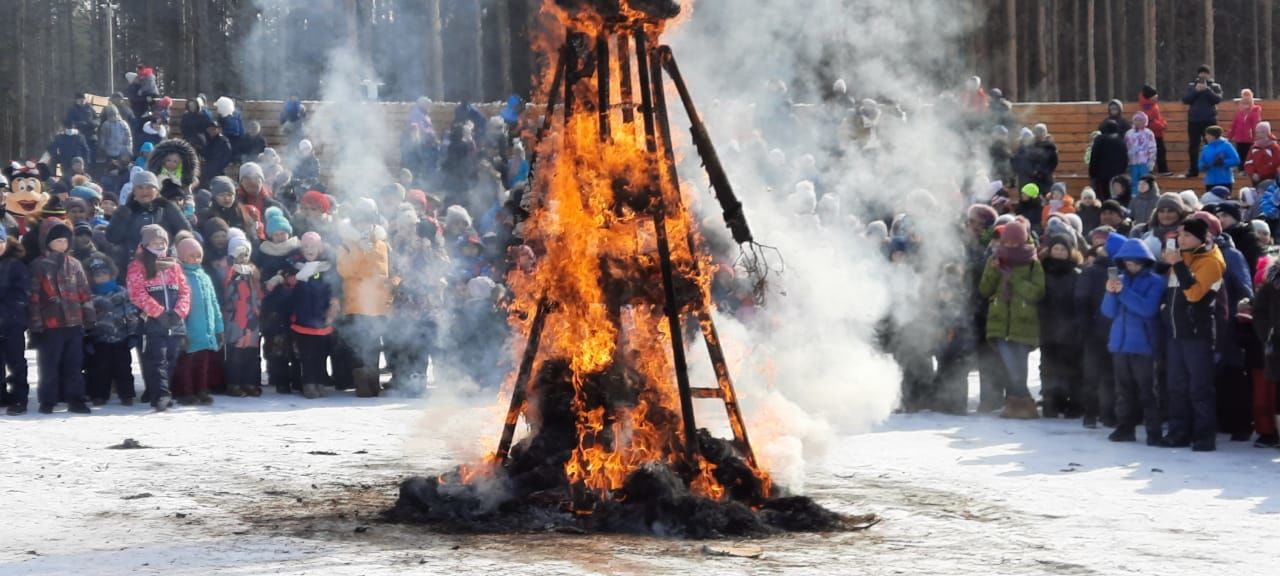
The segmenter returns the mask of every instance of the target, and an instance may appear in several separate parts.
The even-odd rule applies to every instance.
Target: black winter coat
[[[1128,171],[1128,160],[1127,149],[1122,138],[1116,134],[1105,134],[1099,136],[1093,143],[1090,154],[1089,177],[1095,183],[1095,187],[1108,185],[1114,177],[1124,174]],[[1108,191],[1094,190],[1105,198],[1110,196],[1109,188]]]
[[[12,328],[18,328],[25,329],[28,324],[28,306],[32,285],[30,272],[26,264],[15,254],[8,252],[0,258],[0,335]]]
[[[1103,347],[1107,346],[1112,321],[1101,313],[1101,305],[1106,293],[1105,289],[1108,278],[1108,270],[1113,264],[1109,257],[1100,256],[1082,270],[1075,286],[1075,302],[1080,329],[1079,338],[1095,342],[1101,342]]]
[[[117,249],[114,255],[119,269],[123,275],[131,258],[141,241],[141,229],[148,224],[159,224],[167,231],[171,239],[182,230],[191,230],[188,220],[183,215],[181,210],[170,201],[158,197],[146,207],[132,197],[125,205],[118,208],[107,226],[107,240]]]
[[[1248,271],[1251,277],[1256,272],[1258,260],[1263,256],[1263,250],[1259,239],[1251,226],[1246,223],[1239,223],[1225,231],[1230,237],[1235,248],[1241,252],[1249,266]]]
[[[1046,258],[1042,264],[1045,276],[1045,295],[1040,304],[1040,319],[1041,345],[1045,347],[1080,347],[1080,326],[1076,300],[1076,288],[1080,273],[1074,262]]]

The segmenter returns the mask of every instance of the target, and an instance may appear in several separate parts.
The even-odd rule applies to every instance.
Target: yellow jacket
[[[384,240],[374,240],[371,247],[365,245],[363,241],[346,242],[338,249],[337,264],[338,273],[343,282],[343,309],[345,314],[376,316],[384,316],[388,315],[392,298],[389,268],[389,248]]]

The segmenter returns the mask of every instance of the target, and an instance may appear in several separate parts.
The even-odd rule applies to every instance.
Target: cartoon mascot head
[[[9,181],[10,190],[5,199],[5,210],[14,215],[21,225],[28,218],[37,219],[49,197],[43,186],[52,173],[46,164],[28,161],[22,164],[15,162],[3,168],[2,172]]]

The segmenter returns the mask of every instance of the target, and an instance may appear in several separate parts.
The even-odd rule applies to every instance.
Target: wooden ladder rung
[[[719,399],[723,398],[723,391],[719,388],[689,388],[693,398],[710,399]]]

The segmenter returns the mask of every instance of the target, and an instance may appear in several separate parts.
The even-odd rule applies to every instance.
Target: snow
[[[1003,421],[987,414],[959,417],[925,414],[893,416],[869,433],[839,438],[825,461],[810,464],[805,491],[838,511],[879,514],[884,522],[863,533],[787,536],[744,543],[764,551],[759,559],[711,556],[702,551],[705,543],[630,536],[543,534],[469,536],[379,523],[375,514],[394,500],[397,481],[406,475],[439,470],[469,459],[477,446],[491,444],[501,422],[493,400],[455,406],[439,391],[427,399],[331,397],[312,401],[267,393],[259,399],[218,398],[214,407],[180,407],[163,414],[113,404],[88,417],[59,413],[0,419],[0,489],[5,505],[0,540],[0,574],[454,574],[760,574],[1252,574],[1273,572],[1278,556],[1273,539],[1280,530],[1280,452],[1219,440],[1219,452],[1208,454],[1106,442],[1106,430],[1086,430],[1076,421]],[[133,451],[106,448],[130,437],[149,447]]]

